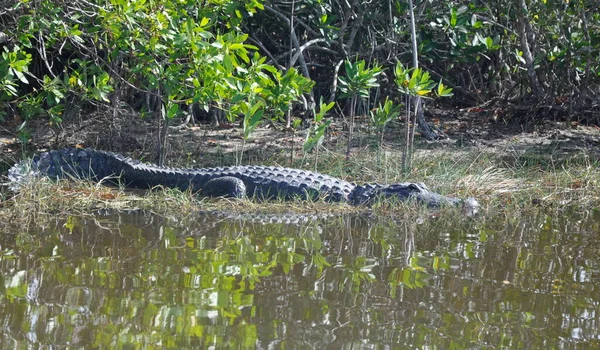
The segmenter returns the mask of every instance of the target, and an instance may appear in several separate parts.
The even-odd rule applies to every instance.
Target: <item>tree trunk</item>
[[[417,125],[422,134],[422,136],[431,141],[438,139],[438,135],[434,132],[425,119],[422,106],[422,99],[418,97],[418,101],[414,102],[420,104],[416,110],[417,115],[416,120]]]
[[[347,142],[346,160],[350,159],[352,137],[354,125],[355,111],[357,104],[358,96],[356,95],[352,97],[351,102],[351,107],[349,120],[349,124]]]
[[[415,96],[414,100],[416,115],[416,123],[415,128],[417,124],[420,130],[425,138],[429,140],[434,140],[438,137],[431,129],[424,117],[422,106],[422,100],[419,96]],[[409,0],[410,11],[411,25],[411,37],[413,56],[413,68],[415,69],[419,68],[418,51],[416,35],[416,27],[414,15],[413,1]],[[411,155],[413,145],[411,140],[410,145],[411,151]],[[413,162],[410,160],[409,164]]]
[[[526,1],[524,0],[519,0],[519,4],[520,10],[518,11],[518,29],[525,66],[532,91],[534,99],[537,103],[543,94],[543,91],[535,71],[534,58],[531,49],[530,49],[534,42],[530,42],[529,38],[534,38],[534,34],[528,20],[527,15],[528,11]]]
[[[412,167],[412,158],[414,143],[414,129],[418,123],[423,136],[430,140],[436,139],[436,136],[431,129],[425,120],[422,108],[422,104],[420,96],[414,96],[415,116],[411,130],[411,120],[413,120],[409,107],[407,106],[406,132],[405,133],[406,142],[402,162],[404,172],[409,172]],[[416,35],[413,1],[409,0],[409,8],[411,23],[411,38],[413,58],[413,68],[415,69],[419,68],[418,51]]]
[[[289,61],[287,67],[288,71],[294,65],[293,58],[293,38],[295,34],[294,31],[294,18],[295,4],[295,0],[292,0],[291,7],[290,20],[290,26],[289,24],[290,32],[289,57]],[[286,129],[290,130],[291,126],[291,113],[292,107],[290,102],[289,108],[286,114]],[[299,52],[300,56],[303,53]]]

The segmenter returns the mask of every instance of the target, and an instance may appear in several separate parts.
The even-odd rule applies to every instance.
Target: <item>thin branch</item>
[[[269,11],[275,14],[279,18],[285,22],[288,27],[291,25],[290,20],[282,13],[271,6],[265,5],[264,8]],[[299,55],[299,62],[304,76],[310,79],[310,75],[304,59],[303,55]],[[298,51],[300,47],[295,31],[291,31],[291,36],[292,42]]]
[[[330,96],[329,103],[333,102],[334,101],[336,97],[337,85],[338,80],[339,70],[344,60],[339,60],[334,69],[334,74],[332,84],[331,94]]]
[[[96,59],[100,61],[113,75],[124,83],[128,86],[136,91],[148,94],[163,99],[161,95],[148,90],[141,89],[131,83],[124,78],[113,69],[112,69],[111,65],[102,58],[98,56],[95,52],[91,51],[87,46],[83,45],[76,41],[72,41],[76,46],[85,51]],[[176,102],[178,101],[173,101]]]
[[[300,55],[302,55],[303,51],[308,48],[314,44],[321,42],[327,42],[327,40],[323,38],[316,38],[318,39],[313,39],[307,42],[298,48],[298,50],[295,50],[295,54],[293,56],[291,60],[291,65],[289,66],[293,66],[297,60],[298,60]]]
[[[255,45],[259,47],[271,61],[270,63],[272,63],[277,69],[281,70],[285,70],[285,68],[279,64],[277,58],[273,56],[271,52],[264,46],[261,41],[251,36],[250,35],[247,39]]]
[[[50,74],[55,80],[57,77],[52,70],[52,67],[48,61],[46,51],[45,43],[43,35],[41,31],[37,34],[39,35],[38,42],[39,42],[38,51],[40,55]]]

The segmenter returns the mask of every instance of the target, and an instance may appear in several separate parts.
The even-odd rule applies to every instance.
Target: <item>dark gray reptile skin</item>
[[[29,161],[25,161],[17,164],[9,170],[9,178],[16,186],[30,175],[43,175],[52,178],[66,177],[87,178],[97,181],[104,180],[115,182],[120,181],[127,186],[143,188],[162,186],[184,190],[190,189],[206,196],[253,197],[260,199],[280,198],[285,199],[297,198],[304,199],[323,199],[336,202],[347,202],[354,205],[368,205],[379,198],[389,198],[399,200],[413,199],[434,208],[443,205],[465,205],[467,209],[477,211],[478,202],[472,198],[465,200],[441,195],[431,191],[423,183],[400,183],[388,185],[372,184],[357,185],[331,176],[304,170],[279,167],[255,166],[244,166],[192,169],[182,169],[166,167],[143,163],[114,153],[90,149],[68,148],[41,153]]]

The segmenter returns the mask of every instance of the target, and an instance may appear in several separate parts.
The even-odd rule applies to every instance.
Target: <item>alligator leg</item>
[[[231,176],[223,176],[221,177],[215,178],[208,181],[202,186],[200,194],[204,196],[217,197],[229,197],[242,198],[246,197],[247,193],[246,186],[242,180],[238,178]]]

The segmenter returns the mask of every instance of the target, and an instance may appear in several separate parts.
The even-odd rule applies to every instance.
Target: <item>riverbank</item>
[[[319,154],[300,152],[304,134],[281,131],[272,126],[259,128],[241,153],[241,131],[238,127],[214,128],[206,126],[193,126],[171,131],[169,165],[181,167],[209,167],[242,164],[274,165],[314,170],[358,183],[369,182],[389,183],[410,181],[423,182],[433,191],[449,196],[477,198],[482,206],[481,216],[498,215],[512,216],[528,210],[544,210],[559,211],[567,207],[597,208],[600,201],[600,175],[599,158],[600,132],[596,126],[575,125],[569,129],[557,122],[522,130],[508,124],[482,123],[479,117],[461,118],[456,116],[438,121],[437,126],[448,138],[435,142],[417,141],[413,171],[406,175],[401,172],[400,124],[390,125],[384,145],[380,147],[366,123],[360,123],[354,138],[352,155],[347,161],[344,156],[345,138],[341,125],[334,125]],[[236,212],[276,212],[322,213],[367,211],[374,214],[409,217],[438,214],[412,204],[380,203],[372,208],[352,207],[348,205],[317,202],[271,202],[267,204],[249,200],[197,198],[194,194],[159,188],[149,191],[130,190],[81,181],[41,181],[15,193],[3,189],[0,215],[15,218],[33,213],[80,212],[103,208],[128,209],[141,208],[166,215],[196,212],[200,210],[222,210]],[[107,138],[98,138],[106,128],[89,126],[86,133],[78,134],[63,129],[65,145],[110,149],[138,159],[147,160],[152,158],[152,151],[143,145],[149,142],[153,131],[148,125],[137,123],[119,134],[121,142],[112,141],[112,149],[106,146]],[[6,165],[21,157],[17,145],[6,136],[2,144],[2,163]],[[40,134],[33,142],[40,149],[59,147]],[[147,128],[146,132],[138,132],[143,127]]]

